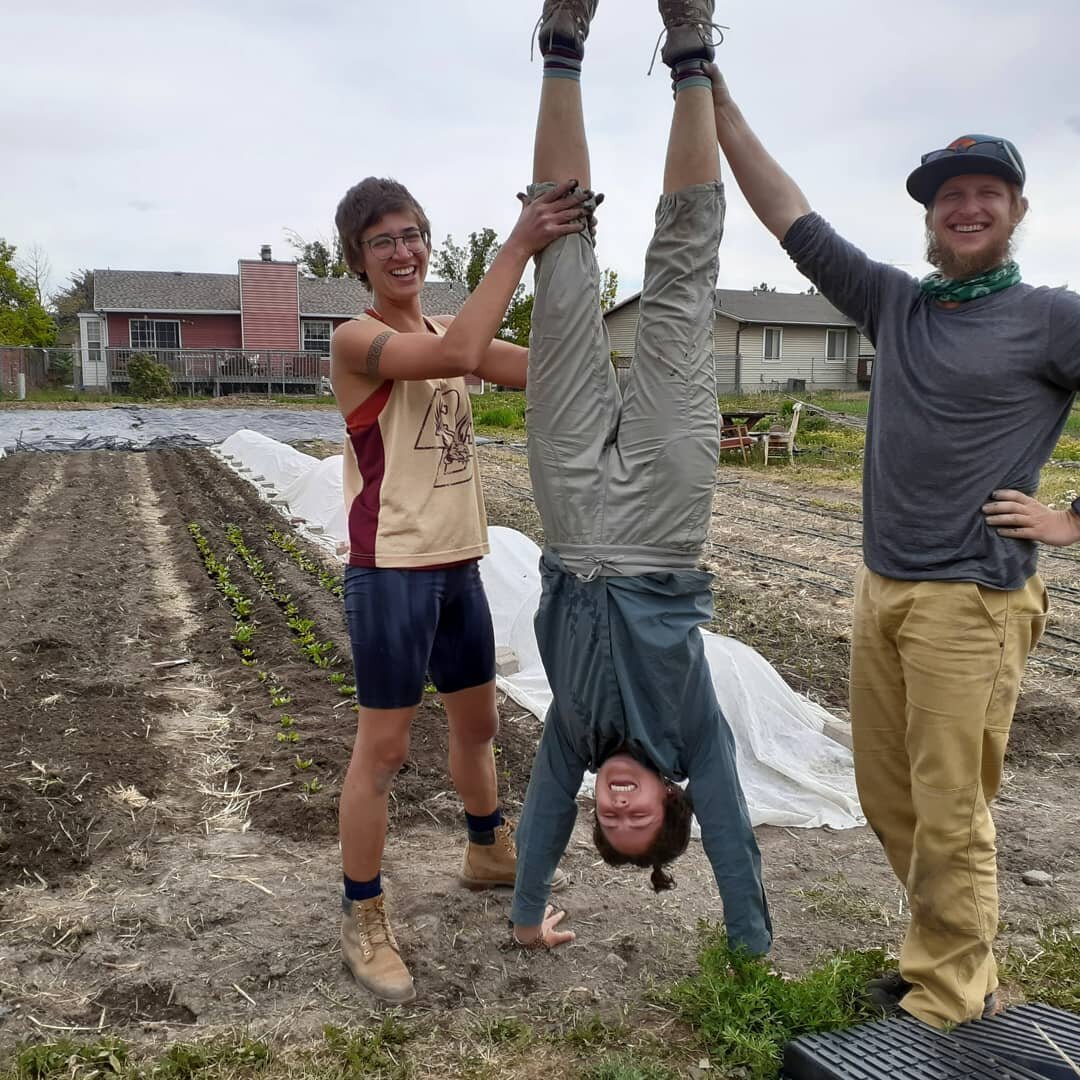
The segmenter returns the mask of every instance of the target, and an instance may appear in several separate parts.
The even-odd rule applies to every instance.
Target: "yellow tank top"
[[[350,548],[349,565],[416,569],[450,565],[476,559],[488,553],[486,515],[477,464],[469,394],[463,378],[417,380],[386,380],[345,419],[362,483],[348,510]],[[436,334],[446,333],[442,326],[428,322]]]

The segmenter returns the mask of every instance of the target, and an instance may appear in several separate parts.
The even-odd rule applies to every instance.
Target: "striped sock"
[[[672,77],[675,93],[690,87],[703,87],[711,89],[712,83],[704,69],[704,61],[697,59],[689,59],[677,63],[672,70]]]
[[[569,50],[553,47],[550,51],[544,54],[543,63],[543,78],[559,78],[580,81],[582,62],[582,56]]]

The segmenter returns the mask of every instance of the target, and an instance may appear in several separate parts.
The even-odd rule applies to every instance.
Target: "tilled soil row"
[[[146,830],[123,802],[122,789],[133,788],[150,800],[159,793],[169,762],[151,737],[168,702],[154,686],[152,662],[167,658],[176,628],[176,618],[162,610],[152,582],[151,561],[132,503],[142,462],[129,454],[24,456],[0,463],[0,522],[24,511],[42,489],[49,492],[2,559],[4,616],[0,623],[0,692],[6,760],[0,767],[0,886],[54,880],[132,842]]]

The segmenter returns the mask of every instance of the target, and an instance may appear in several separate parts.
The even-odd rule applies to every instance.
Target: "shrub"
[[[149,354],[140,353],[132,356],[128,362],[129,388],[132,396],[145,400],[171,396],[173,392],[170,372],[166,366],[158,362]]]

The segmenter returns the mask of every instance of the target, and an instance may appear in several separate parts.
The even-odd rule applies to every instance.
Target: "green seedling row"
[[[228,565],[219,559],[197,523],[189,523],[188,528],[208,574],[229,602],[235,621],[231,641],[240,653],[242,666],[255,667],[257,663],[256,653],[250,646],[258,625],[252,618],[254,604],[231,580]],[[283,707],[291,702],[292,698],[285,687],[277,684],[272,674],[264,670],[259,670],[256,677],[267,688],[271,707]],[[261,585],[266,588],[264,577],[269,577],[261,563],[251,555],[251,563],[237,544],[237,539],[243,547],[242,533],[232,525],[227,534],[230,542]],[[282,729],[276,735],[276,742],[285,745],[294,745],[300,741],[299,732],[295,730],[296,720],[284,713],[279,720]],[[311,795],[321,789],[316,776],[300,785]],[[290,617],[290,625],[299,617],[297,613]],[[312,761],[308,760],[304,768],[310,767]],[[296,759],[298,763],[303,760],[297,754]]]
[[[306,659],[320,669],[329,671],[342,663],[340,652],[332,640],[320,640],[315,631],[315,621],[303,617],[290,594],[285,591],[264,564],[247,545],[241,528],[234,524],[227,526],[226,535],[231,545],[262,589],[285,613],[288,625]],[[343,595],[343,587],[340,579],[321,568],[302,551],[293,539],[275,529],[269,529],[270,538],[276,546],[291,557],[301,569],[318,577],[321,584],[339,598]],[[347,676],[341,672],[332,672],[327,676],[343,697],[355,696],[355,686],[346,683]]]
[[[317,578],[321,586],[339,599],[343,597],[344,587],[342,578],[330,572],[304,552],[294,538],[271,526],[268,531],[271,540],[283,553],[287,554],[300,569]]]

